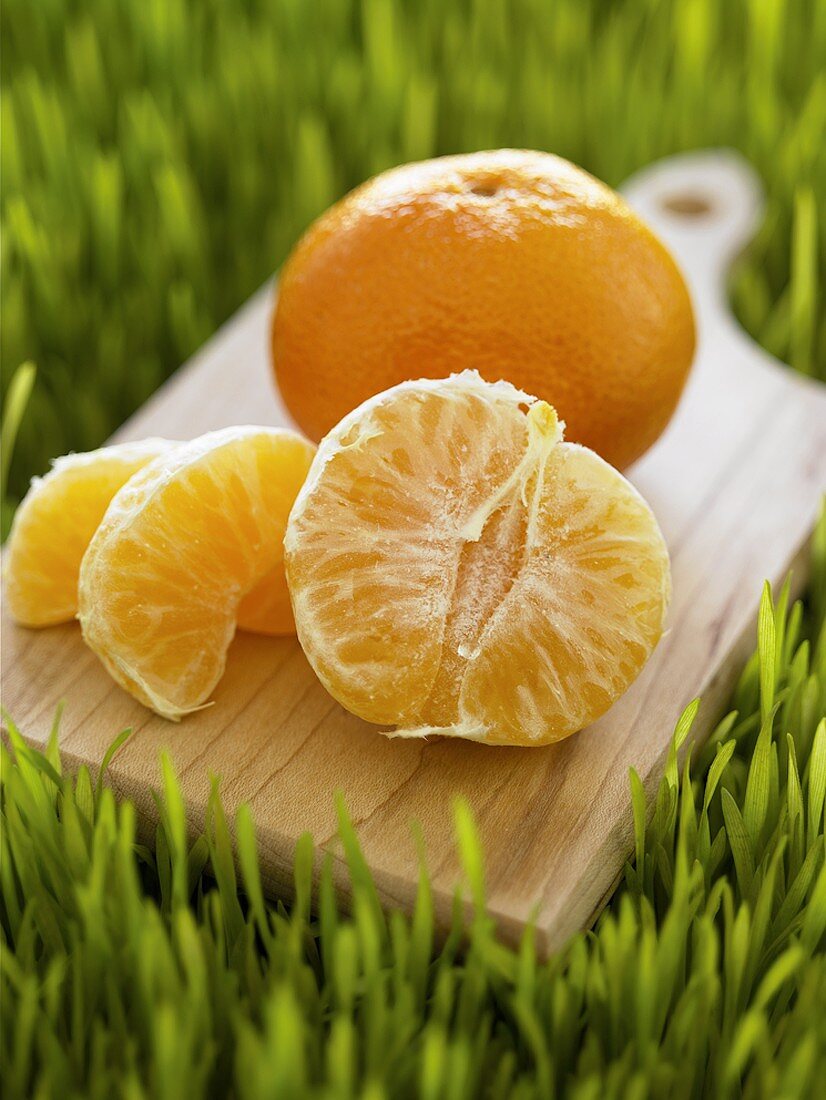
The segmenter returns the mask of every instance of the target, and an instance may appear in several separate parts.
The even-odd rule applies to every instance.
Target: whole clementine
[[[390,170],[354,190],[316,221],[297,245],[283,269],[272,331],[273,360],[281,395],[298,424],[311,438],[321,439],[351,408],[406,378],[439,378],[472,367],[488,380],[506,380],[554,405],[566,422],[568,439],[591,447],[617,467],[625,468],[656,441],[674,412],[694,355],[695,333],[691,303],[682,276],[666,248],[615,192],[576,166],[551,154],[518,150],[502,150],[436,159]]]

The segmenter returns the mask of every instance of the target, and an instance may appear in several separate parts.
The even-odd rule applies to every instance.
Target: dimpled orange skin
[[[696,337],[691,304],[682,276],[667,250],[615,192],[566,160],[540,152],[503,150],[434,159],[388,171],[353,191],[316,221],[296,247],[282,271],[272,333],[272,353],[277,382],[286,405],[304,432],[317,441],[363,400],[408,378],[439,378],[472,367],[489,381],[504,379],[554,405],[567,424],[567,437],[595,450],[615,466],[626,468],[658,439],[675,410],[692,361]]]

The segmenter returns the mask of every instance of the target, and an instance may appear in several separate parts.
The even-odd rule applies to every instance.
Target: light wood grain
[[[496,749],[470,743],[389,741],[336,705],[318,684],[295,641],[237,636],[213,707],[173,726],[145,711],[112,682],[71,625],[32,633],[3,620],[3,688],[5,704],[28,737],[42,746],[59,699],[67,701],[60,742],[68,762],[96,764],[116,732],[129,724],[136,732],[110,770],[116,789],[133,797],[146,823],[152,821],[158,750],[171,749],[195,828],[203,822],[210,773],[219,773],[228,810],[247,799],[255,812],[270,887],[288,891],[292,849],[299,834],[309,829],[320,844],[335,847],[334,790],[342,789],[385,902],[407,906],[414,895],[418,861],[408,828],[412,818],[423,826],[441,921],[446,920],[459,870],[453,844],[452,805],[457,794],[466,797],[475,812],[485,847],[490,908],[506,934],[515,937],[538,902],[541,945],[549,951],[589,920],[615,879],[630,848],[629,766],[635,766],[650,790],[659,776],[675,720],[691,698],[704,696],[695,734],[704,734],[726,696],[751,638],[762,579],[780,580],[802,554],[826,481],[826,392],[771,361],[738,329],[723,304],[724,274],[732,256],[747,241],[759,216],[759,195],[746,168],[722,153],[666,162],[629,184],[629,195],[676,251],[692,284],[700,327],[699,358],[676,418],[661,441],[630,473],[660,518],[673,558],[674,600],[667,633],[640,679],[600,722],[562,745],[539,749]],[[116,435],[119,440],[158,434],[182,438],[235,422],[286,423],[271,383],[266,349],[273,289],[266,287]],[[709,196],[713,207],[705,218],[685,219],[664,209],[665,199],[688,192]]]

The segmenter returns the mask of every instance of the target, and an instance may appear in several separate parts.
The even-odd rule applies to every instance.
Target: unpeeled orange
[[[283,269],[272,330],[272,356],[280,392],[297,423],[311,438],[319,439],[360,402],[406,379],[437,378],[473,366],[490,382],[503,378],[553,404],[566,422],[569,439],[591,447],[618,468],[627,467],[658,439],[675,410],[692,360],[695,338],[692,308],[683,278],[666,248],[615,192],[569,162],[548,154],[514,149],[435,159],[390,170],[358,188],[325,213],[299,242]]]
[[[242,605],[252,617],[265,606],[288,614],[282,543],[288,514],[312,459],[315,447],[295,433],[271,428],[239,427],[213,432],[181,446],[144,467],[115,495],[82,560],[79,583],[79,616],[84,637],[115,679],[139,700],[167,718],[177,719],[207,702],[224,669],[226,655]]]
[[[499,744],[539,745],[564,738],[603,714],[638,675],[661,635],[670,592],[668,551],[650,507],[624,477],[589,449],[562,441],[562,427],[552,407],[503,382],[489,384],[470,371],[448,379],[404,383],[370,400],[346,417],[322,442],[290,516],[285,539],[285,561],[299,639],[320,680],[342,705],[370,722],[395,725],[407,736],[441,734]]]

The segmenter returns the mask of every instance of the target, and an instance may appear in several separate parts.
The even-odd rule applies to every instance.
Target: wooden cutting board
[[[538,902],[541,945],[549,951],[590,920],[613,885],[632,844],[628,770],[633,764],[651,790],[659,778],[675,721],[689,701],[704,696],[695,734],[707,733],[753,640],[754,615],[764,577],[777,584],[794,562],[801,583],[806,544],[826,482],[826,387],[804,380],[770,358],[744,334],[729,314],[725,299],[726,269],[759,223],[760,191],[748,167],[728,152],[686,156],[661,163],[632,179],[624,191],[672,248],[691,283],[701,335],[696,365],[677,415],[661,441],[629,473],[659,517],[673,558],[674,596],[668,631],[638,682],[599,723],[559,746],[533,749],[494,748],[446,740],[392,741],[343,710],[319,686],[296,641],[237,636],[213,706],[175,726],[153,715],[122,693],[83,644],[76,624],[34,632],[3,622],[3,689],[5,705],[31,742],[43,746],[59,700],[66,700],[60,743],[68,764],[97,764],[114,736],[127,725],[136,731],[111,768],[113,786],[134,799],[145,825],[151,824],[160,748],[171,749],[195,829],[203,824],[210,772],[219,774],[228,811],[245,799],[252,804],[270,888],[288,892],[292,848],[305,830],[335,851],[334,791],[341,787],[385,902],[408,906],[415,893],[417,858],[408,823],[415,818],[423,825],[440,921],[446,921],[459,871],[453,840],[452,802],[463,794],[475,812],[485,849],[489,903],[506,936],[515,937]],[[267,285],[115,435],[119,441],[152,435],[185,438],[232,423],[289,423],[273,389],[268,361],[268,330],[274,291]],[[339,880],[347,882],[337,854]]]

